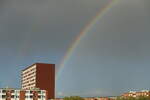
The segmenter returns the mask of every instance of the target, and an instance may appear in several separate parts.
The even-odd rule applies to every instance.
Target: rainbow
[[[59,65],[59,68],[57,72],[58,72],[56,77],[57,79],[58,74],[62,72],[59,71],[63,71],[62,70],[65,66],[65,65],[69,59],[70,57],[73,53],[75,49],[82,39],[91,28],[99,19],[103,17],[103,15],[109,11],[112,7],[113,6],[118,2],[116,1],[120,1],[118,0],[110,0],[108,4],[102,8],[100,10],[96,15],[96,17],[95,15],[93,19],[92,17],[92,20],[83,28],[79,34],[75,39],[69,48],[65,55],[61,61]]]

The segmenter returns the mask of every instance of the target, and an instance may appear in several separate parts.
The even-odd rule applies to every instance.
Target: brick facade
[[[36,63],[32,65],[23,70],[22,71],[22,89],[31,89],[38,88],[44,90],[46,90],[48,93],[48,99],[54,99],[55,97],[55,64],[50,64],[40,63]]]

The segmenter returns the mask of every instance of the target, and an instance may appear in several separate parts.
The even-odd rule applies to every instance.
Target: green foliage
[[[135,97],[137,98],[131,97],[127,97],[125,98],[121,97],[117,97],[117,99],[115,100],[150,100],[150,97],[142,96],[138,97]]]
[[[64,100],[85,100],[81,97],[77,96],[72,96],[68,97],[64,97]]]

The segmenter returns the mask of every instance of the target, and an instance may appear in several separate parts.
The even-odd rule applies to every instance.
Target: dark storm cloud
[[[19,73],[21,69],[35,62],[59,63],[60,59],[64,56],[64,54],[68,48],[68,47],[72,41],[78,34],[85,25],[90,21],[92,17],[94,17],[97,12],[107,4],[108,0],[100,0],[102,1],[94,0],[80,0],[25,0],[1,0],[0,3],[0,57],[1,55],[0,61],[1,65],[0,68],[5,72],[10,73],[7,75],[1,71],[1,76],[6,76],[0,78],[3,82],[2,87],[6,85],[17,87],[19,86]]]
[[[38,0],[27,0],[23,1],[17,0],[5,0],[3,7],[1,10],[0,19],[0,29],[1,34],[0,38],[1,42],[1,46],[8,47],[13,47],[18,50],[21,50],[17,48],[22,48],[22,46],[26,47],[27,44],[29,48],[25,48],[27,49],[31,49],[30,48],[34,49],[39,48],[40,44],[40,48],[53,49],[57,51],[59,51],[61,47],[64,52],[68,48],[64,48],[62,47],[67,47],[73,39],[93,16],[97,13],[100,8],[108,2],[106,1],[92,1],[94,2],[83,0],[84,1],[76,0],[77,1],[71,0],[42,0],[44,1]],[[48,47],[51,46],[51,48]]]
[[[82,2],[78,1],[68,0],[60,0],[62,1],[54,0],[56,1],[52,0],[51,1],[47,0],[40,1],[34,0],[29,0],[25,1],[15,0],[17,1],[6,0],[3,9],[2,13],[0,17],[1,27],[1,38],[10,40],[7,42],[9,43],[12,39],[15,45],[20,37],[20,40],[24,40],[24,34],[32,34],[29,36],[33,39],[42,37],[47,39],[45,40],[52,41],[52,46],[54,40],[58,46],[63,45],[56,42],[63,41],[65,43],[69,42],[67,40],[76,36],[82,28],[96,13],[101,8],[99,7],[103,7],[103,4],[106,4],[106,1],[103,3],[100,2],[95,0],[96,3],[92,3],[87,5],[87,2],[91,2],[89,1],[85,1],[83,0]],[[57,38],[60,41],[56,41]]]
[[[66,60],[66,64],[61,74],[63,76],[67,79],[65,80],[60,76],[57,83],[59,87],[63,87],[67,84],[68,87],[64,89],[62,88],[59,90],[67,94],[71,92],[77,93],[81,95],[87,96],[93,96],[94,93],[100,96],[116,95],[120,95],[121,93],[126,92],[132,90],[136,90],[149,89],[150,79],[148,79],[150,67],[150,38],[149,40],[150,34],[150,17],[149,8],[150,2],[146,0],[120,0],[117,4],[107,11],[103,17],[96,22],[86,34],[84,38],[80,42],[75,50],[69,60]],[[92,93],[85,92],[79,91],[81,90],[85,91],[89,91]],[[77,89],[80,88],[80,90]]]

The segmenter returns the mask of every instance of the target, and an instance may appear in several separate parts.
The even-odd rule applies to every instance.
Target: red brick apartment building
[[[3,88],[1,89],[0,90],[0,100],[48,100],[47,95],[47,94],[46,90],[36,90],[38,89],[34,90],[27,90],[13,89],[7,88]]]
[[[40,63],[36,63],[32,65],[23,70],[22,71],[22,78],[21,83],[22,89],[26,90],[27,89],[33,89],[38,88],[44,90],[46,90],[48,93],[48,99],[54,99],[55,97],[55,64],[50,64]]]
[[[133,91],[131,91],[123,94],[122,97],[133,97],[146,96],[150,96],[150,91],[148,90],[144,90],[140,91],[137,91],[139,92]]]

